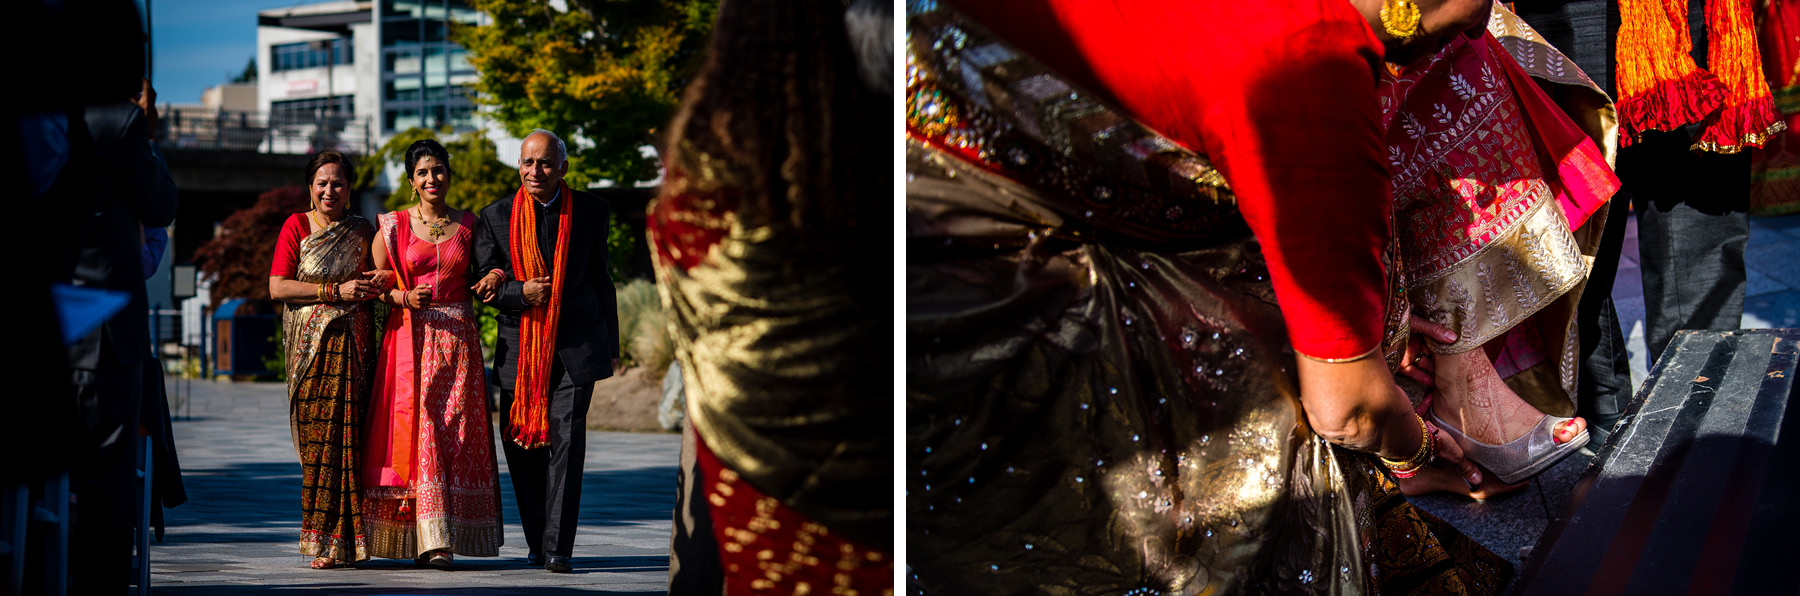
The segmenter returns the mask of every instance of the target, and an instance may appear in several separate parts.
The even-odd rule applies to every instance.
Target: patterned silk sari
[[[391,308],[383,338],[380,370],[369,418],[364,479],[371,556],[387,558],[409,558],[440,549],[467,556],[497,556],[503,539],[497,470],[487,406],[487,388],[475,313],[467,295],[475,216],[466,212],[456,234],[436,245],[413,236],[405,211],[379,215],[380,231],[401,289],[431,283],[435,296],[447,300],[418,309]]]
[[[1248,233],[1226,182],[1208,159],[1139,124],[944,5],[914,2],[908,11],[907,165],[907,557],[916,588],[931,594],[1228,594],[1497,593],[1512,573],[1509,566],[1447,524],[1407,503],[1373,457],[1333,446],[1306,426],[1293,373],[1295,356],[1258,241]],[[1392,363],[1405,338],[1404,317],[1390,317],[1385,342]]]
[[[1505,346],[1496,366],[1516,392],[1543,412],[1564,416],[1574,413],[1577,349],[1575,310],[1598,241],[1606,203],[1619,185],[1600,148],[1540,90],[1533,76],[1573,88],[1566,93],[1601,93],[1575,66],[1505,8],[1496,3],[1488,34],[1479,38],[1455,37],[1438,53],[1383,77],[1380,88],[1393,178],[1396,230],[1407,295],[1413,312],[1457,331],[1459,341],[1436,349],[1444,353],[1461,353],[1498,340]]]
[[[297,305],[286,304],[283,314],[283,332],[286,341],[291,430],[302,465],[302,515],[300,553],[345,562],[369,559],[363,523],[359,477],[359,439],[373,372],[372,312],[367,301]],[[306,283],[339,283],[357,278],[363,270],[374,231],[366,220],[352,214],[339,223],[309,235],[300,241],[298,268],[294,279]]]

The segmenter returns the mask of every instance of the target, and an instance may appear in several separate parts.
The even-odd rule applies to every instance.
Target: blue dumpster
[[[270,372],[262,362],[279,348],[271,343],[278,321],[274,314],[254,314],[269,310],[266,304],[243,299],[232,299],[223,302],[213,316],[214,333],[212,337],[215,373],[220,375],[239,376],[263,375]]]

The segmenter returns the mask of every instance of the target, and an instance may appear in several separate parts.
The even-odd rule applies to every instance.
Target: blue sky
[[[256,53],[256,13],[260,10],[311,3],[300,0],[149,0],[152,15],[153,75],[160,103],[198,104],[204,88],[225,82],[238,73]]]

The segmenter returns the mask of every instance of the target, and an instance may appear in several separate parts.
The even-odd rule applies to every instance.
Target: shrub
[[[641,366],[658,374],[666,370],[673,360],[673,346],[668,337],[660,299],[655,285],[648,280],[637,279],[617,288],[621,351],[625,360],[624,367]]]

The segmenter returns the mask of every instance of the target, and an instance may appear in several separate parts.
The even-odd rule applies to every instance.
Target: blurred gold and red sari
[[[1787,130],[1773,135],[1763,147],[1752,150],[1752,181],[1749,212],[1754,215],[1777,216],[1800,213],[1800,6],[1784,1],[1766,2],[1766,11],[1761,21],[1760,42],[1763,72],[1769,86],[1773,88],[1775,105]]]

